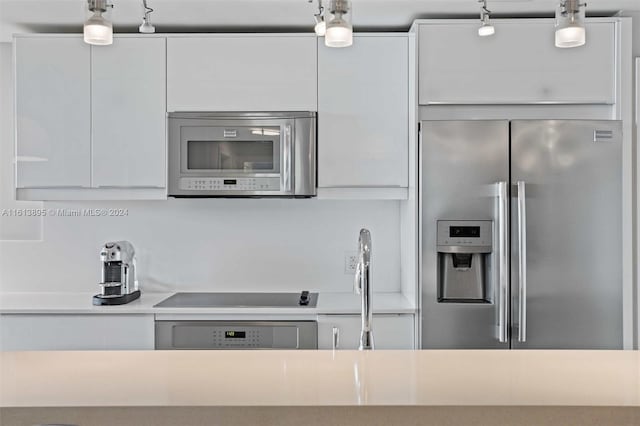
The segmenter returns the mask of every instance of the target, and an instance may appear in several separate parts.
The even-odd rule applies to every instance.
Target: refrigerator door
[[[511,233],[512,318],[513,328],[512,347],[526,349],[622,349],[622,202],[621,123],[614,121],[513,121],[511,139],[512,226]]]
[[[420,148],[421,273],[422,297],[422,347],[426,349],[460,349],[509,348],[507,327],[508,289],[508,266],[507,237],[509,216],[506,211],[508,207],[507,184],[509,172],[509,123],[504,121],[421,121]],[[492,252],[487,254],[488,263],[476,271],[478,276],[486,272],[489,283],[487,295],[492,299],[489,303],[477,303],[482,297],[476,295],[476,303],[455,303],[455,296],[447,303],[439,302],[438,282],[439,278],[437,241],[439,220],[441,226],[475,224],[477,231],[489,229],[489,245],[493,244]],[[499,273],[497,265],[500,257],[499,248],[503,245],[503,271],[504,297],[501,301],[497,294]],[[504,182],[503,217],[499,218],[498,182]],[[468,290],[478,290],[462,280],[456,290],[458,296]],[[504,327],[503,343],[498,341],[499,324]],[[500,230],[504,235],[504,244],[499,244]],[[503,312],[504,318],[500,318],[500,308],[504,308]],[[472,237],[474,226],[469,226],[470,232]]]

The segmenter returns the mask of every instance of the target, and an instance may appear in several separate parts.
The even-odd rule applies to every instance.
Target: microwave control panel
[[[278,177],[260,178],[253,177],[241,178],[225,178],[200,177],[196,178],[180,178],[180,190],[201,191],[280,191],[280,180]]]

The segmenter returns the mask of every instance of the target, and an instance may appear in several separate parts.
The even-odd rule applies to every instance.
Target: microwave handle
[[[291,125],[285,125],[284,130],[283,157],[284,164],[282,168],[282,179],[283,191],[289,194],[292,190],[291,174],[292,170],[292,132]]]

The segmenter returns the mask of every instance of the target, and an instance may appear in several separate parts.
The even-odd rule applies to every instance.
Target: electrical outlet
[[[355,274],[357,265],[358,263],[358,254],[355,252],[345,252],[344,263],[345,267],[344,268],[344,273],[347,274]]]

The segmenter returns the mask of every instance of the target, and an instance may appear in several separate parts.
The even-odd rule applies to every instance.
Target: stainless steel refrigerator
[[[422,121],[420,131],[420,182],[422,318],[422,347],[426,349],[484,348],[561,349],[622,349],[622,129],[619,121],[545,120],[483,121]]]

